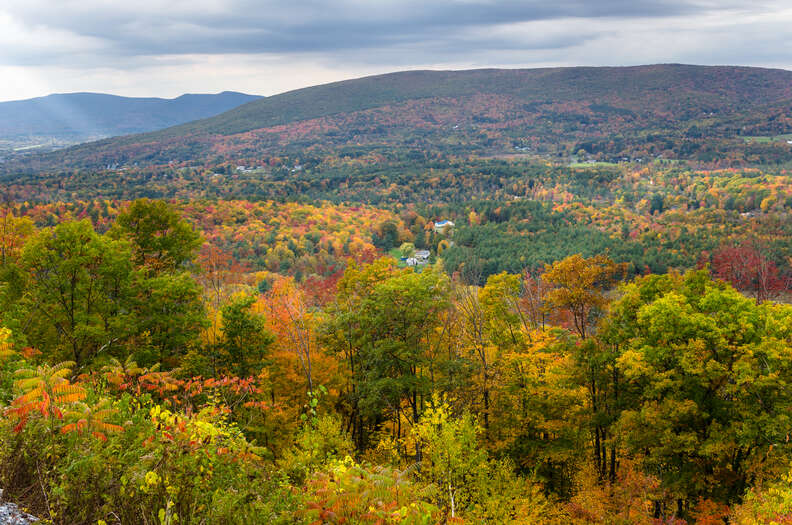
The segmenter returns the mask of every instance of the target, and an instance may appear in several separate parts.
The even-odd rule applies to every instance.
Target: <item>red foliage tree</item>
[[[754,295],[758,303],[774,298],[789,289],[790,280],[789,275],[783,275],[777,265],[765,255],[766,251],[762,245],[756,241],[747,241],[738,245],[724,246],[714,252],[712,256],[712,273],[714,277],[727,281],[740,291],[748,292]]]

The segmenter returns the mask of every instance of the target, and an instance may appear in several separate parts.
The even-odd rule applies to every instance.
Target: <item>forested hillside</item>
[[[297,90],[250,103],[218,116],[157,132],[97,142],[50,155],[27,157],[0,167],[12,172],[112,165],[153,165],[180,162],[203,164],[220,160],[238,161],[287,152],[301,154],[325,154],[350,146],[402,148],[459,153],[500,153],[529,152],[552,156],[589,155],[600,160],[672,158],[718,161],[779,163],[792,160],[792,151],[783,136],[792,132],[789,116],[792,105],[792,72],[757,68],[657,65],[619,68],[566,68],[523,70],[411,71],[352,80]]]
[[[5,159],[0,184],[0,484],[2,498],[45,520],[62,525],[181,524],[643,524],[647,525],[788,523],[792,518],[792,420],[792,175],[787,141],[792,72],[748,68],[650,67],[398,73],[300,90],[250,103],[223,115],[160,132],[88,144],[49,155],[26,155]]]
[[[142,197],[177,200],[191,214],[208,234],[221,224],[236,229],[236,240],[224,244],[242,262],[257,270],[285,267],[296,268],[302,253],[293,247],[276,258],[271,252],[277,243],[272,239],[240,233],[261,228],[259,202],[277,201],[345,204],[347,208],[376,207],[382,214],[360,224],[360,231],[386,252],[406,241],[442,257],[449,275],[468,264],[478,267],[482,278],[503,271],[534,271],[577,252],[589,256],[604,254],[628,265],[629,275],[693,268],[722,247],[757,242],[782,273],[789,269],[792,198],[792,179],[785,168],[700,169],[684,164],[621,165],[583,164],[571,166],[536,160],[477,158],[441,155],[351,154],[340,157],[269,157],[254,169],[225,164],[210,168],[172,167],[7,177],[6,198],[15,201],[15,212],[29,214],[41,225],[53,225],[65,217],[103,216],[102,221],[110,220],[118,202]],[[451,219],[457,226],[443,236],[431,229],[434,222]],[[382,233],[387,224],[403,233],[395,236]],[[312,229],[321,236],[330,223]],[[222,199],[217,205],[197,204]],[[220,209],[235,210],[216,217]]]
[[[718,252],[710,269],[627,277],[627,267],[604,256],[570,256],[533,272],[492,274],[479,284],[475,269],[446,276],[441,262],[416,271],[383,254],[357,231],[367,222],[385,221],[390,244],[417,238],[400,218],[365,209],[246,203],[180,204],[140,200],[129,203],[98,202],[3,211],[0,233],[2,329],[0,333],[0,480],[6,497],[53,523],[565,523],[768,523],[788,517],[789,380],[792,376],[792,309],[774,301],[778,288],[741,293],[712,273],[742,287],[779,278],[773,265],[743,257],[765,257],[757,244]],[[289,276],[290,266],[255,272],[236,261],[223,243],[245,236],[245,223],[282,251],[305,244],[316,228],[315,247],[338,262],[300,267],[311,275]],[[742,282],[731,271],[751,272],[761,267],[766,272]]]

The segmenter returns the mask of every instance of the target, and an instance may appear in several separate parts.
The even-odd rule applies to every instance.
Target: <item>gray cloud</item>
[[[444,36],[471,49],[508,47],[509,43],[485,38],[464,38],[467,33],[493,26],[548,20],[614,18],[618,19],[687,16],[739,9],[740,2],[695,2],[680,0],[572,0],[549,2],[544,0],[466,1],[452,0],[358,1],[328,0],[290,1],[278,0],[262,2],[246,0],[181,2],[155,1],[129,2],[127,6],[95,0],[75,2],[10,0],[8,5],[0,10],[21,26],[31,31],[52,31],[71,39],[94,43],[83,50],[101,61],[119,57],[184,54],[267,53],[330,53],[338,51],[386,48],[394,45],[427,43],[431,52],[433,40]],[[19,42],[0,57],[6,63],[34,64],[37,58],[43,63],[61,55],[56,47],[45,53],[37,45],[31,50],[26,42]],[[762,4],[753,4],[752,11],[762,10]],[[558,41],[554,47],[565,47],[568,42]],[[538,38],[539,48],[547,46]]]
[[[235,63],[234,74],[239,75],[245,64],[277,63],[279,72],[308,65],[339,71],[339,75],[420,66],[494,67],[500,65],[625,64],[680,61],[755,64],[782,63],[790,54],[786,28],[792,19],[792,12],[779,0],[740,1],[734,0],[507,0],[140,0],[123,2],[100,0],[4,0],[0,8],[0,68],[21,68],[25,71],[73,70],[75,78],[81,72],[115,72],[131,79],[141,79],[158,68],[161,74],[205,67],[206,57],[221,57]]]

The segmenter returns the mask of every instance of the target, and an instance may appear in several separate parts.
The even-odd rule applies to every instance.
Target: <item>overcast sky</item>
[[[668,62],[765,66],[792,69],[792,2],[785,0],[353,0],[0,0],[0,100],[27,98],[57,92],[91,91],[133,96],[176,96],[182,93],[233,90],[266,95],[331,81],[405,69],[462,69],[484,67],[533,67],[583,65],[630,65]]]

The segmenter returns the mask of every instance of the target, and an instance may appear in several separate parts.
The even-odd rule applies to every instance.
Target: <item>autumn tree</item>
[[[423,410],[423,403],[431,389],[431,347],[430,334],[442,324],[441,312],[448,307],[448,285],[446,277],[431,269],[427,269],[420,273],[409,272],[397,275],[375,286],[370,296],[365,300],[359,313],[361,317],[362,364],[359,384],[363,406],[372,416],[385,410],[393,412],[398,420],[405,414],[413,423],[418,421]]]
[[[587,390],[577,376],[573,337],[566,330],[552,328],[543,330],[531,330],[525,344],[508,350],[500,357],[498,381],[493,384],[494,395],[492,433],[496,438],[492,443],[499,454],[512,458],[517,468],[524,473],[531,473],[543,483],[545,488],[565,498],[572,493],[574,475],[585,460],[590,436],[586,420]]]
[[[344,365],[346,386],[340,397],[339,403],[341,412],[345,415],[348,429],[358,449],[363,449],[368,439],[367,430],[368,422],[364,417],[360,407],[361,393],[359,387],[360,380],[363,375],[362,330],[359,312],[377,284],[401,272],[393,259],[382,257],[365,266],[352,261],[345,271],[338,283],[338,292],[334,302],[327,307],[328,316],[321,328],[320,339],[329,352],[340,357]]]
[[[742,495],[758,468],[763,467],[774,444],[787,442],[792,397],[788,378],[792,377],[792,355],[788,343],[792,334],[792,308],[770,303],[757,304],[722,282],[712,282],[705,271],[693,271],[683,275],[646,276],[625,287],[623,297],[611,307],[608,340],[619,348],[618,367],[636,397],[620,414],[618,425],[625,446],[640,459],[645,469],[659,476],[667,488],[680,495],[680,507],[685,510],[700,497],[730,504]]]
[[[769,258],[767,252],[768,250],[757,241],[747,241],[738,245],[728,246],[723,246],[712,254],[712,272],[714,277],[725,280],[739,290],[750,293],[755,297],[758,303],[774,298],[787,289],[790,284],[790,276],[784,276],[774,261]]]
[[[397,224],[392,220],[388,220],[379,225],[379,226],[372,236],[372,241],[375,246],[382,248],[386,252],[399,244],[400,237]]]
[[[579,384],[585,385],[588,396],[588,410],[586,421],[593,435],[593,461],[600,480],[604,480],[607,474],[611,480],[615,478],[617,462],[617,448],[611,444],[608,460],[609,427],[614,418],[612,400],[619,379],[613,375],[614,366],[612,353],[597,340],[588,339],[605,310],[608,302],[606,294],[624,270],[624,266],[616,264],[606,256],[597,256],[587,259],[579,255],[574,255],[546,267],[542,279],[555,287],[546,293],[546,301],[556,308],[569,310],[575,331],[580,338],[573,350],[575,366]]]
[[[415,252],[415,245],[409,242],[405,242],[400,245],[399,250],[400,253],[403,258],[409,258],[414,256]]]
[[[195,340],[204,322],[200,288],[187,272],[152,274],[135,267],[129,241],[97,234],[87,219],[79,222],[64,222],[53,228],[42,230],[27,241],[13,272],[6,273],[2,296],[6,311],[3,321],[9,328],[26,327],[20,333],[28,344],[62,359],[73,361],[81,368],[101,354],[125,358],[131,351],[140,354],[141,361],[147,364],[164,360],[180,353]]]
[[[541,276],[535,276],[526,270],[523,275],[521,305],[530,326],[534,329],[543,329],[546,325],[550,317],[551,309],[547,299],[547,294],[551,289],[551,285]]]
[[[198,343],[200,333],[208,325],[202,297],[202,290],[189,273],[185,272],[148,277],[136,271],[133,281],[131,304],[131,326],[135,331],[138,345],[137,351],[141,364],[148,366],[158,362],[168,366],[177,366],[180,358],[191,348]]]
[[[263,303],[268,325],[276,337],[277,343],[283,351],[294,356],[298,365],[309,395],[314,391],[314,362],[316,358],[316,314],[311,310],[304,292],[298,287],[293,278],[277,278],[271,288],[265,295]]]
[[[213,343],[220,337],[221,327],[220,310],[229,302],[232,295],[252,283],[247,274],[249,269],[235,261],[229,253],[211,244],[207,243],[202,246],[197,258],[198,271],[195,279],[203,287],[206,308],[210,323],[207,336],[209,344]],[[268,280],[263,282],[268,284]]]
[[[449,404],[435,394],[430,401],[422,417],[413,428],[412,434],[424,450],[419,476],[436,486],[435,497],[439,507],[443,508],[447,522],[453,522],[461,517],[475,523],[559,523],[564,521],[564,516],[531,483],[517,477],[508,461],[492,459],[479,441],[481,430],[470,413],[454,414]]]
[[[498,350],[489,339],[489,320],[481,301],[478,287],[454,281],[453,302],[456,323],[454,331],[458,338],[463,352],[473,365],[474,374],[478,374],[479,380],[474,387],[476,392],[472,393],[476,398],[480,398],[480,402],[471,400],[471,406],[481,405],[477,412],[482,414],[485,432],[489,430],[492,369],[494,365],[492,361]]]
[[[488,277],[486,285],[482,288],[457,283],[454,296],[454,306],[457,314],[458,330],[465,351],[471,357],[478,379],[477,386],[480,391],[481,403],[481,412],[485,432],[489,432],[492,382],[496,375],[501,355],[508,351],[513,351],[525,342],[525,331],[527,319],[521,309],[520,294],[520,276],[502,273]]]
[[[25,241],[34,231],[34,225],[30,218],[16,216],[10,209],[3,207],[0,211],[0,268],[5,267],[7,263],[14,261],[18,258]]]
[[[138,333],[147,335],[147,339],[141,346],[141,361],[147,365],[155,361],[165,362],[180,354],[184,354],[197,337],[205,323],[204,311],[200,287],[187,271],[203,241],[190,224],[183,219],[173,207],[164,201],[143,199],[131,202],[128,208],[119,214],[115,223],[108,233],[108,237],[128,240],[132,251],[131,260],[138,270],[133,281],[133,313],[138,323]]]
[[[330,349],[345,356],[350,367],[350,400],[354,430],[353,437],[360,448],[366,445],[368,428],[380,428],[388,418],[394,422],[396,436],[400,434],[402,416],[414,424],[420,417],[425,399],[431,390],[437,346],[440,342],[436,335],[443,332],[449,296],[449,284],[446,277],[430,266],[419,274],[408,269],[397,270],[391,261],[381,259],[366,267],[351,266],[341,281],[338,302],[332,310],[332,317],[325,329],[324,340]]]
[[[546,266],[542,278],[555,287],[546,294],[548,302],[556,308],[567,309],[571,313],[574,329],[581,338],[585,339],[590,333],[607,303],[606,293],[624,272],[624,265],[617,264],[605,255],[599,255],[587,259],[578,254]]]

